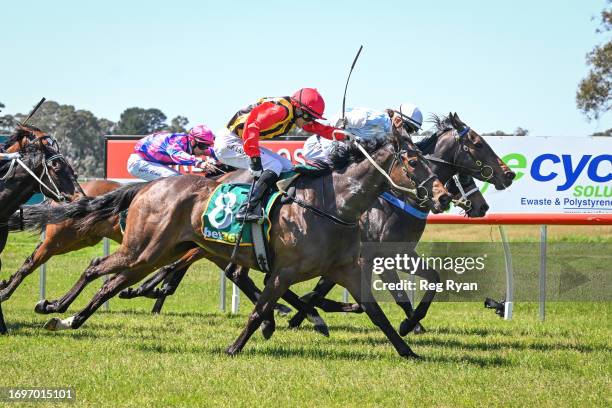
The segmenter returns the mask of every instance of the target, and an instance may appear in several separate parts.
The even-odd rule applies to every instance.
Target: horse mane
[[[346,168],[349,164],[358,163],[364,160],[366,158],[357,146],[355,142],[350,142],[348,143],[338,143],[338,146],[333,150],[329,156],[330,161],[334,170],[340,170]],[[360,141],[361,146],[370,154],[372,154],[380,148],[388,144],[389,142],[386,137],[374,138],[364,139]]]
[[[436,130],[433,134],[429,135],[418,141],[414,143],[423,153],[427,154],[431,153],[434,149],[438,141],[440,135],[449,130],[453,129],[449,116],[441,116],[433,114],[429,117],[428,121],[433,123]]]
[[[14,144],[17,143],[25,137],[31,134],[31,131],[41,131],[40,129],[34,126],[28,125],[27,127],[23,127],[16,126],[13,134],[9,136],[8,140],[6,140],[4,144],[0,145],[0,151],[4,151]]]

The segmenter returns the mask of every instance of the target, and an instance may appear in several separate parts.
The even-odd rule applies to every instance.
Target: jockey
[[[345,115],[344,122],[346,131],[363,139],[370,139],[391,133],[392,127],[399,128],[403,127],[408,134],[413,134],[422,128],[423,117],[421,111],[415,104],[409,103],[402,103],[399,110],[389,109],[381,111],[365,108],[348,108]],[[303,151],[304,157],[308,160],[320,159],[321,160],[326,160],[335,142],[328,140],[323,140],[319,136],[315,135],[310,137],[305,141]],[[342,118],[339,113],[332,119],[331,123],[342,124]]]
[[[129,173],[136,177],[149,181],[165,177],[181,174],[168,166],[170,165],[191,165],[206,170],[210,170],[210,165],[203,159],[197,156],[203,155],[216,160],[214,151],[212,147],[215,137],[212,131],[206,125],[197,125],[187,133],[158,132],[145,137],[137,142],[134,149],[134,153],[130,155],[127,164]]]
[[[215,153],[220,162],[237,168],[248,169],[257,178],[247,206],[242,208],[237,215],[236,220],[248,222],[261,220],[261,211],[257,211],[263,196],[267,189],[274,185],[282,171],[291,170],[292,165],[290,161],[266,148],[259,146],[259,140],[286,135],[295,125],[308,132],[314,133],[328,139],[336,138],[344,140],[344,132],[340,129],[318,123],[315,119],[323,119],[325,104],[323,98],[315,88],[304,88],[299,90],[290,97],[270,97],[262,98],[255,103],[236,113],[215,139]]]

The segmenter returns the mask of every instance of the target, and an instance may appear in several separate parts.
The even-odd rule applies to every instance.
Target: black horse
[[[0,255],[6,244],[9,230],[6,223],[10,216],[16,211],[38,191],[54,201],[60,201],[71,200],[77,192],[83,194],[82,190],[77,181],[77,176],[72,168],[60,153],[57,143],[52,137],[35,127],[18,125],[15,131],[7,141],[0,147],[0,151],[8,153],[19,153],[21,158],[0,162]],[[5,334],[7,330],[0,303],[0,334]]]

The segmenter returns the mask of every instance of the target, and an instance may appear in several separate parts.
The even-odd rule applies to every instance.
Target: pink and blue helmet
[[[202,124],[195,126],[189,131],[189,135],[199,144],[213,145],[215,137],[213,133],[207,126]]]

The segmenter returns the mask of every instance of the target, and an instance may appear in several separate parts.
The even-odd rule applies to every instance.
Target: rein
[[[42,190],[43,188],[47,190],[51,195],[59,201],[64,201],[64,197],[62,197],[60,192],[58,188],[50,176],[48,170],[48,162],[62,155],[55,155],[45,161],[44,157],[42,161],[43,165],[43,170],[39,178],[20,158],[13,159],[10,164],[7,172],[4,176],[0,177],[0,180],[4,181],[13,176],[17,164],[19,165],[37,181],[41,188],[41,193],[46,196],[48,196]],[[53,189],[46,184],[42,180],[46,175]]]

